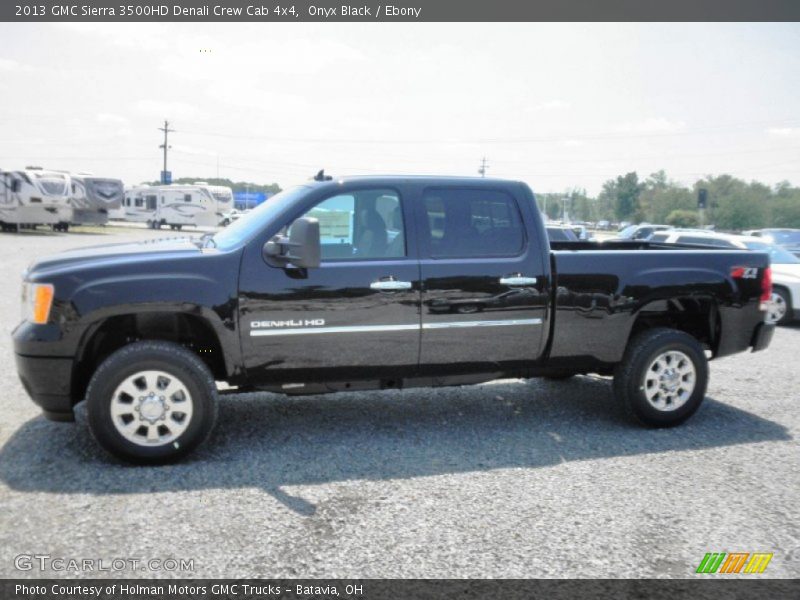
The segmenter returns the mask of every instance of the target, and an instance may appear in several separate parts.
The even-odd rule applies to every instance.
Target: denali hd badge
[[[312,327],[320,327],[325,325],[325,319],[292,319],[290,320],[283,320],[277,321],[273,320],[257,321],[252,321],[250,325],[252,329],[259,328],[289,328]]]

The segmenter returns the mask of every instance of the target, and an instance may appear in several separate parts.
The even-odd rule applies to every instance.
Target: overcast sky
[[[166,117],[177,132],[171,135],[170,169],[174,176],[220,177],[286,186],[305,179],[324,166],[330,174],[417,173],[475,175],[482,157],[487,156],[490,176],[524,179],[537,191],[561,191],[578,185],[595,194],[606,179],[635,169],[643,176],[663,167],[673,179],[689,183],[705,174],[727,173],[772,184],[787,179],[800,186],[800,24],[216,24],[5,24],[0,24],[0,168],[10,169],[32,164],[122,178],[128,185],[158,178],[161,165],[159,126]]]

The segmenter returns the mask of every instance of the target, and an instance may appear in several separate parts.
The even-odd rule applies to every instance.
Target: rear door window
[[[426,191],[423,198],[423,208],[426,216],[422,234],[427,236],[429,252],[432,258],[470,258],[516,256],[522,252],[525,240],[520,212],[515,200],[507,193],[497,190],[449,189],[432,189]]]

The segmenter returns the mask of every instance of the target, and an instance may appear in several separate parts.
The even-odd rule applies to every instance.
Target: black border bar
[[[1,0],[0,5],[0,21],[15,22],[66,22],[70,21],[111,22],[345,22],[500,22],[517,21],[566,22],[570,21],[609,22],[630,21],[669,22],[712,21],[717,22],[800,21],[800,0],[360,0],[40,0]],[[342,11],[344,6],[362,9],[358,11]]]
[[[692,579],[670,580],[589,579],[577,580],[385,580],[235,580],[179,579],[173,580],[121,579],[0,580],[0,598],[7,600],[273,600],[281,599],[302,600],[370,600],[421,599],[428,600],[451,599],[466,600],[481,599],[524,600],[540,599],[555,600],[589,600],[603,598],[649,600],[749,600],[762,599],[779,600],[800,598],[800,579],[767,579],[760,575],[743,576],[698,576]],[[68,593],[67,589],[86,588],[86,592]],[[252,588],[259,588],[259,593],[252,593]],[[30,592],[35,586],[40,592]],[[28,586],[24,591],[17,586]]]

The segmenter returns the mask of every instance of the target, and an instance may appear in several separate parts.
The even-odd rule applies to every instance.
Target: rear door
[[[437,374],[500,370],[529,364],[540,356],[546,336],[543,330],[547,307],[546,264],[541,250],[543,241],[533,237],[541,235],[532,215],[533,198],[516,192],[517,187],[477,185],[473,187],[429,187],[422,190],[417,215],[421,257],[422,299],[422,335],[421,368]]]
[[[419,265],[409,223],[411,216],[404,190],[392,187],[379,187],[351,189],[343,188],[313,201],[299,216],[315,217],[320,223],[322,250],[321,267],[311,269],[281,268],[267,265],[259,248],[248,248],[243,259],[239,298],[243,351],[248,378],[255,383],[281,381],[345,381],[355,379],[377,379],[407,376],[416,372],[419,356],[420,326],[420,294]]]

